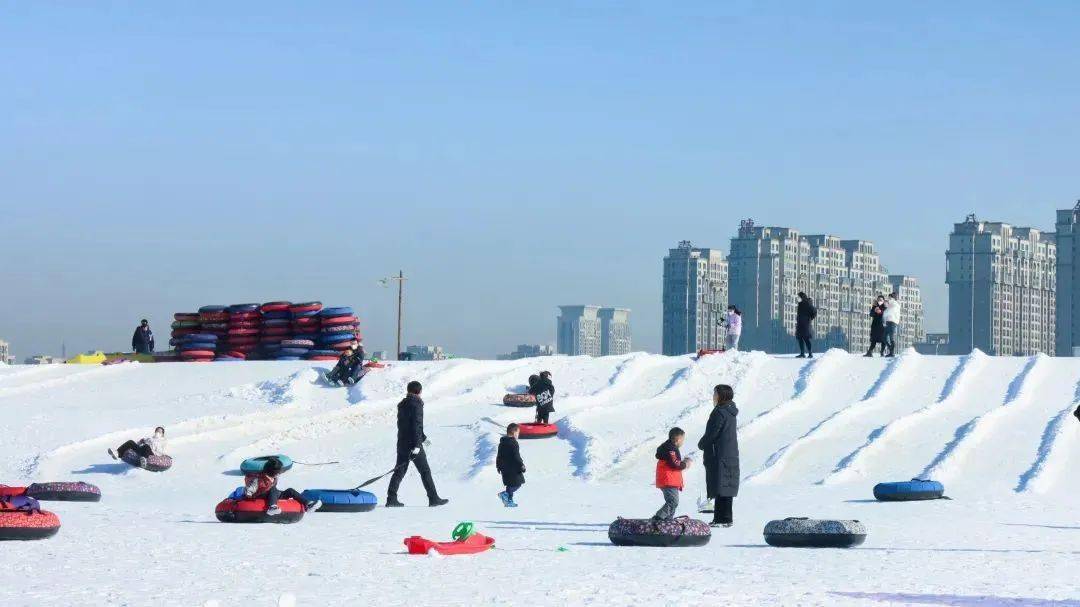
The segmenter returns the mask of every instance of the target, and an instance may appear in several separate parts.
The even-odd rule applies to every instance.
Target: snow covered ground
[[[1080,360],[1055,358],[925,357],[909,352],[888,362],[831,351],[811,361],[736,352],[702,359],[635,354],[623,357],[400,363],[373,373],[354,389],[329,388],[317,381],[326,364],[274,362],[95,366],[0,367],[0,483],[79,479],[99,485],[105,497],[97,504],[48,502],[64,521],[59,535],[44,542],[5,543],[0,550],[0,604],[20,605],[321,605],[332,599],[379,605],[628,605],[781,604],[1080,605],[1075,563],[1080,562],[1080,423],[1070,415],[1080,397]],[[672,424],[686,428],[691,455],[709,411],[711,386],[731,382],[740,408],[743,482],[733,529],[716,530],[709,546],[695,549],[617,548],[608,543],[606,528],[617,515],[647,517],[663,502],[653,486],[654,450]],[[332,466],[297,466],[282,478],[281,486],[348,488],[393,466],[394,408],[412,378],[424,382],[429,455],[440,492],[452,502],[445,508],[429,509],[414,471],[405,478],[401,497],[408,507],[360,514],[310,514],[297,525],[229,525],[216,522],[212,507],[241,482],[235,471],[244,457],[281,452],[305,462],[340,461]],[[502,396],[541,368],[553,371],[559,438],[521,443],[528,472],[517,510],[501,507],[493,453],[505,423],[529,419],[531,411],[498,406]],[[851,550],[783,550],[765,546],[761,533],[766,521],[787,516],[860,519],[870,528],[866,544]],[[403,538],[416,533],[443,540],[461,519],[498,540],[495,551],[467,557],[412,557],[404,554]],[[134,469],[108,459],[106,448],[149,433],[158,423],[167,426],[175,466],[161,475]],[[928,474],[945,482],[951,500],[889,505],[872,501],[874,483]],[[694,512],[705,481],[700,466],[690,469],[680,513]],[[381,503],[386,481],[374,486]]]

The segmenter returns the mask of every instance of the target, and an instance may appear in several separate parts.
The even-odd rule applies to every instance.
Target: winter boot
[[[119,458],[114,452],[111,448],[108,448],[108,453],[114,460],[118,460]]]
[[[507,506],[511,508],[515,508],[518,507],[518,504],[511,499],[510,501],[509,499]]]
[[[385,507],[404,507],[404,504],[399,501],[396,497],[388,497],[385,504]]]
[[[266,511],[266,515],[271,517],[276,516],[281,512],[280,506],[276,504],[268,507]]]
[[[503,492],[498,493],[498,496],[503,503],[504,507],[510,507],[511,501],[507,492],[503,491]]]
[[[436,507],[446,505],[450,501],[447,499],[438,497],[434,497],[436,498],[429,499],[429,507]]]
[[[305,503],[304,506],[305,512],[308,512],[316,510],[322,506],[321,500],[313,500]]]

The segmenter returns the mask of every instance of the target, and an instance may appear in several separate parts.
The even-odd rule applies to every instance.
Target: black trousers
[[[886,345],[883,339],[876,339],[873,337],[870,338],[870,345],[867,354],[872,354],[876,346],[880,346],[880,354],[885,355]]]
[[[142,457],[147,457],[152,456],[153,452],[150,446],[145,444],[139,444],[132,440],[128,440],[119,447],[117,451],[117,456],[122,458],[125,452],[130,450],[134,450]]]
[[[538,408],[536,415],[536,423],[548,424],[549,420],[550,412],[545,410],[543,411]]]
[[[797,337],[799,348],[801,354],[813,354],[811,338],[807,337]]]
[[[714,504],[714,514],[713,523],[729,524],[733,522],[733,515],[732,511],[733,503],[733,497],[726,497],[716,496]]]
[[[396,468],[389,482],[388,491],[388,500],[396,500],[400,484],[408,469],[410,461],[414,464],[421,477],[421,480],[430,501],[438,498],[437,492],[426,457],[425,450],[421,447],[419,452],[415,457],[411,455],[411,449],[397,449]]]
[[[276,487],[272,487],[268,491],[266,495],[267,506],[269,507],[277,504],[280,498],[293,499],[304,505],[305,501],[302,497],[301,493],[291,488],[281,490]]]

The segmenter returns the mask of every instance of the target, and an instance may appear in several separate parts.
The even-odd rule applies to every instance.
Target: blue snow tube
[[[349,316],[355,315],[351,307],[331,307],[322,309],[319,313],[320,316],[326,317]]]
[[[183,351],[192,350],[205,350],[214,351],[217,347],[216,342],[184,342],[179,345],[179,350]]]
[[[339,332],[337,333],[333,333],[323,334],[319,336],[319,342],[325,344],[330,344],[355,340],[356,338],[354,334],[349,332]]]
[[[299,356],[277,356],[274,360],[281,361],[294,361],[303,360],[303,357]]]
[[[198,308],[199,313],[219,313],[227,310],[227,306],[217,305],[209,305]]]
[[[942,483],[936,481],[921,479],[913,479],[910,481],[881,483],[874,486],[873,493],[875,498],[880,501],[916,501],[942,499],[944,492],[944,487]]]
[[[294,318],[310,317],[319,315],[319,310],[309,310],[307,311],[295,312],[291,312]]]
[[[244,312],[257,311],[261,308],[261,304],[247,303],[245,304],[235,304],[228,307],[228,312]]]
[[[277,454],[279,455],[262,456],[246,459],[241,463],[241,471],[246,474],[257,473],[264,471],[266,463],[270,458],[278,458],[282,463],[282,472],[290,470],[293,465],[293,461],[287,455]]]
[[[321,512],[367,512],[375,509],[378,502],[375,495],[366,491],[352,490],[311,489],[303,491],[302,496],[305,501],[316,500],[322,501],[322,506],[316,511]]]
[[[296,347],[282,347],[278,352],[279,356],[303,356],[307,354],[309,350],[308,348]]]
[[[262,317],[265,321],[265,319],[292,319],[292,313],[286,310],[282,310],[280,311],[268,311],[262,313]]]
[[[293,340],[302,340],[317,341],[321,334],[294,334],[292,337]]]
[[[307,357],[320,356],[331,356],[338,357],[341,353],[336,350],[314,349],[307,352]]]
[[[207,333],[196,333],[183,336],[182,340],[186,342],[216,342],[218,338],[217,334]]]

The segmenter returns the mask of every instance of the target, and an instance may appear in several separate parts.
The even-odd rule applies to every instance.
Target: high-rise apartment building
[[[406,347],[406,352],[409,360],[418,361],[426,361],[445,360],[447,356],[442,346],[435,345],[414,345]]]
[[[625,308],[601,308],[598,313],[600,323],[601,356],[630,354],[632,348],[632,339],[630,323],[630,310]]]
[[[557,353],[565,355],[575,355],[602,356],[629,353],[631,348],[631,330],[629,320],[630,309],[621,308],[608,308],[591,305],[560,305],[560,314],[557,320]]]
[[[0,340],[0,364],[14,364],[14,358],[11,354],[10,349],[10,344],[4,340]]]
[[[1028,355],[1040,352],[1053,354],[1055,350],[1056,287],[1056,245],[1036,229],[978,220],[970,214],[965,221],[954,225],[946,255],[946,280],[949,290],[949,340],[951,354],[965,354],[976,348],[993,355]]]
[[[1057,211],[1056,234],[1056,311],[1056,344],[1055,351],[1058,356],[1080,356],[1080,243],[1076,240],[1080,229],[1080,200],[1073,208]]]
[[[896,335],[897,351],[926,342],[927,337],[924,328],[924,312],[921,291],[917,281],[914,277],[903,275],[889,275],[888,279],[891,285],[893,292],[897,293],[902,312],[901,319]]]
[[[690,241],[683,241],[664,258],[663,277],[663,299],[662,352],[666,355],[677,355],[694,352],[700,349],[717,349],[723,347],[725,331],[719,322],[724,318],[728,299],[728,265],[720,250],[694,247]]]
[[[794,337],[798,292],[804,292],[813,300],[818,312],[813,325],[816,351],[834,347],[862,353],[868,349],[870,324],[869,310],[877,295],[894,291],[894,277],[901,291],[901,299],[907,302],[902,315],[898,348],[906,348],[923,336],[921,295],[915,278],[904,276],[891,277],[883,266],[872,242],[860,240],[845,240],[829,235],[803,235],[793,228],[757,226],[750,219],[740,223],[738,235],[732,239],[728,263],[729,279],[728,300],[742,311],[742,335],[740,348],[777,352],[791,352],[797,349]]]
[[[520,344],[512,353],[497,356],[498,360],[516,360],[528,358],[547,356],[551,356],[555,354],[555,349],[552,345],[529,344]]]

